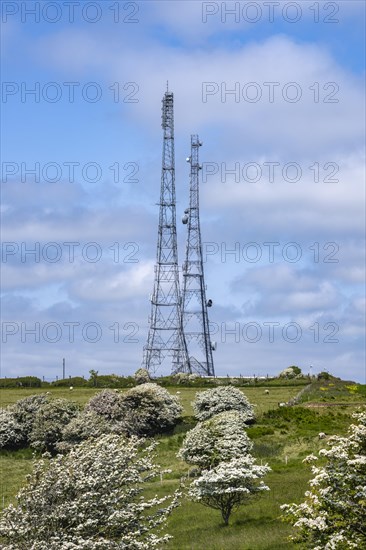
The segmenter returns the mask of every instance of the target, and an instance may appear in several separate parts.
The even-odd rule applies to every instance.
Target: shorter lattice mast
[[[206,300],[206,293],[204,277],[199,211],[199,172],[201,168],[199,164],[199,148],[202,144],[199,140],[198,135],[191,135],[191,155],[187,160],[190,164],[190,206],[185,212],[181,222],[188,225],[188,231],[185,261],[183,265],[182,313],[183,317],[182,324],[189,357],[188,360],[189,364],[186,371],[208,376],[215,376],[212,351],[216,347],[216,343],[210,341],[210,337],[207,307],[212,306],[212,300]]]

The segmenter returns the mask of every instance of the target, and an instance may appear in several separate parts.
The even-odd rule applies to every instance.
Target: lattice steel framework
[[[199,140],[198,135],[191,135],[191,155],[187,160],[190,164],[190,206],[186,211],[182,221],[188,225],[188,231],[185,261],[183,265],[183,275],[182,310],[183,318],[182,322],[189,358],[189,372],[196,372],[201,375],[214,376],[214,367],[212,354],[215,344],[210,341],[209,325],[207,307],[212,305],[212,300],[206,300],[206,292],[204,278],[199,211],[199,172],[201,168],[199,164],[199,148],[202,144]]]
[[[182,326],[182,313],[181,309],[182,301],[180,292],[177,247],[176,217],[175,174],[174,132],[174,100],[173,93],[167,91],[162,101],[162,127],[164,132],[160,199],[159,208],[159,218],[157,252],[153,293],[151,297],[151,314],[149,320],[150,324],[147,342],[144,348],[143,366],[150,372],[155,372],[168,355],[172,358],[171,372],[186,371],[188,358]]]

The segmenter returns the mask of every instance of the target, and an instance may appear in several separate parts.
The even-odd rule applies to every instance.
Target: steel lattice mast
[[[209,325],[207,307],[212,306],[212,300],[206,301],[206,296],[203,265],[199,211],[199,172],[201,168],[199,164],[199,148],[202,144],[199,140],[198,135],[191,135],[191,155],[187,160],[190,164],[190,206],[185,212],[182,222],[188,225],[188,231],[185,261],[183,265],[183,288],[182,299],[183,319],[182,323],[189,356],[189,372],[196,372],[201,375],[214,376],[214,369],[212,351],[216,344],[210,341]]]
[[[185,370],[187,363],[187,354],[182,326],[181,298],[179,280],[177,245],[176,220],[175,171],[174,132],[174,100],[173,93],[167,91],[162,101],[163,150],[158,233],[157,254],[154,286],[151,298],[151,315],[149,319],[150,324],[147,343],[144,348],[143,366],[149,371],[154,373],[168,355],[172,357],[172,372]]]

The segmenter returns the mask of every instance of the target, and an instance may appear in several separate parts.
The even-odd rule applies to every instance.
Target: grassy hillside
[[[318,432],[325,432],[328,436],[334,434],[344,434],[352,420],[351,414],[361,403],[366,404],[366,387],[349,382],[330,380],[312,383],[301,395],[301,404],[291,407],[278,407],[279,402],[287,402],[297,394],[301,388],[288,386],[269,387],[269,395],[265,391],[266,387],[249,387],[242,389],[256,409],[257,422],[247,430],[254,443],[253,455],[260,461],[267,462],[273,470],[266,479],[271,491],[233,514],[230,527],[224,527],[218,512],[185,500],[169,519],[167,531],[175,537],[167,546],[167,550],[258,550],[271,550],[296,548],[287,540],[292,528],[279,520],[281,503],[302,501],[311,472],[301,461],[306,455],[326,445],[326,439],[319,440]],[[187,475],[189,470],[186,464],[177,459],[176,454],[182,442],[185,432],[195,424],[191,403],[198,389],[180,387],[168,388],[171,393],[178,395],[184,408],[183,422],[176,427],[173,434],[158,438],[157,461],[172,471],[161,481],[152,482],[146,492],[151,495],[168,493],[179,486],[182,477]],[[2,475],[2,484],[0,490],[0,504],[5,506],[14,501],[15,494],[25,481],[25,477],[31,470],[32,453],[30,449],[13,452],[0,451],[0,467]],[[84,405],[99,389],[87,388],[75,388],[72,392],[67,388],[46,389],[56,396],[71,399]],[[5,389],[0,391],[1,406],[7,406],[28,395],[45,391],[45,389]]]

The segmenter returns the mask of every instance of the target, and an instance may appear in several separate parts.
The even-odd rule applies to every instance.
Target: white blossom
[[[292,523],[297,530],[294,540],[309,543],[319,550],[346,550],[356,548],[366,548],[366,411],[353,415],[359,422],[349,427],[348,437],[333,436],[328,440],[329,449],[322,449],[318,454],[328,460],[324,466],[312,466],[313,478],[310,482],[311,490],[305,493],[306,501],[300,504],[287,504],[282,506],[284,513],[284,519]],[[315,457],[309,456],[307,461],[312,462]]]
[[[252,407],[245,395],[237,388],[230,386],[222,386],[197,393],[195,399],[192,404],[195,415],[199,421],[210,419],[209,418],[221,412],[232,410],[240,412],[246,420],[246,422],[253,422],[254,418],[254,412]]]
[[[48,461],[44,459],[35,462],[33,474],[28,477],[28,483],[17,495],[18,506],[11,505],[4,511],[0,524],[0,535],[7,544],[1,546],[5,550],[59,550],[80,549],[91,550],[120,549],[147,550],[159,547],[170,537],[158,533],[170,512],[177,504],[178,495],[146,499],[141,494],[143,484],[161,473],[152,461],[153,446],[142,446],[142,442],[134,438],[127,439],[116,435],[106,435],[94,440],[89,440],[75,447],[66,455],[59,455]]]
[[[200,468],[209,468],[216,465],[221,461],[239,457],[245,454],[252,449],[252,444],[245,431],[245,419],[242,414],[235,411],[227,411],[214,416],[208,420],[199,423],[191,430],[187,433],[179,452],[178,457],[190,464],[196,465]]]
[[[174,427],[180,419],[183,410],[179,402],[178,398],[170,394],[165,388],[153,383],[146,383],[135,387],[122,394],[121,398],[123,411],[122,420],[124,426],[127,433],[140,436],[150,436],[161,433]]]
[[[260,479],[271,470],[267,465],[260,466],[255,464],[255,459],[250,455],[246,455],[242,457],[219,463],[215,468],[208,470],[204,470],[199,477],[192,482],[187,495],[193,500],[200,502],[209,507],[220,510],[225,525],[227,525],[232,511],[250,500],[250,496],[269,489]]]

